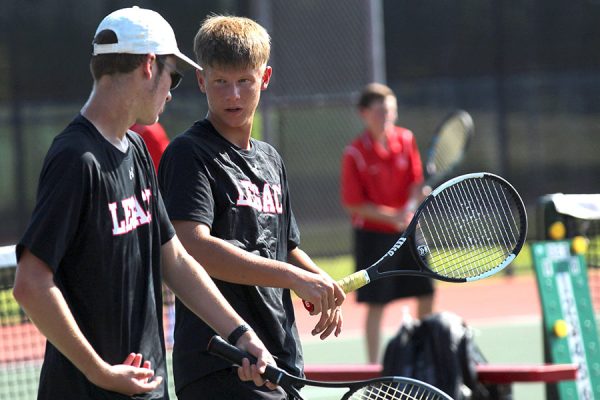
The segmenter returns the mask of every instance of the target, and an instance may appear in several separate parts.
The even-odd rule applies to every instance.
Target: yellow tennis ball
[[[577,236],[573,238],[571,245],[571,249],[574,254],[583,254],[587,252],[588,246],[588,239],[582,236]]]
[[[562,338],[566,337],[568,335],[569,327],[566,321],[561,319],[556,321],[555,322],[553,328],[554,333],[556,337]]]
[[[563,240],[566,234],[566,229],[564,223],[558,221],[553,223],[552,223],[549,228],[548,233],[551,239],[556,240]]]

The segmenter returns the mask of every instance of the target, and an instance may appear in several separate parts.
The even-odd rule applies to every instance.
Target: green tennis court
[[[496,322],[488,322],[471,325],[475,332],[476,342],[490,363],[505,364],[543,364],[543,357],[541,323],[538,318],[517,318],[513,321],[503,319]],[[305,353],[306,364],[365,363],[367,358],[363,340],[357,334],[353,334],[331,340],[322,341],[311,338],[305,338],[303,342]],[[522,383],[513,385],[513,400],[522,400],[543,399],[545,391],[543,383]],[[325,394],[332,392],[308,388],[303,391],[308,399],[326,399]],[[386,339],[390,339],[394,332],[387,330]]]

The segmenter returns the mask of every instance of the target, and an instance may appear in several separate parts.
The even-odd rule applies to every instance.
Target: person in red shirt
[[[170,141],[164,128],[158,121],[155,124],[149,125],[134,124],[130,129],[139,134],[144,141],[152,159],[156,171],[158,171],[159,162],[163,153]]]
[[[157,174],[160,161],[163,153],[170,142],[170,140],[164,128],[160,122],[156,122],[150,125],[135,124],[130,127],[131,130],[139,134],[142,138],[148,150],[154,166],[155,172]],[[166,314],[167,324],[165,330],[166,341],[169,345],[173,345],[173,331],[175,318],[173,305],[175,301],[174,295],[168,287],[163,287],[164,304],[168,304],[172,306],[166,307]]]
[[[422,162],[415,138],[411,131],[395,125],[397,117],[397,100],[393,91],[384,84],[372,83],[364,88],[358,103],[358,110],[366,130],[351,142],[344,150],[342,161],[341,180],[341,202],[351,216],[354,236],[354,258],[357,270],[366,268],[379,259],[395,243],[410,221],[413,213],[405,208],[410,198],[424,195]],[[358,290],[357,301],[367,303],[368,307],[366,326],[366,336],[369,362],[374,363],[378,361],[380,337],[380,325],[385,305],[397,298],[417,297],[417,317],[421,318],[433,312],[434,287],[431,278],[404,276],[378,280]],[[409,258],[402,260],[396,256],[383,269],[397,265],[410,266],[414,263]]]

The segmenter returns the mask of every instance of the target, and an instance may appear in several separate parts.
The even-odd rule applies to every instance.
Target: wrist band
[[[228,337],[227,340],[229,343],[235,346],[237,342],[243,334],[247,332],[251,329],[248,325],[244,324],[242,324],[233,330]]]

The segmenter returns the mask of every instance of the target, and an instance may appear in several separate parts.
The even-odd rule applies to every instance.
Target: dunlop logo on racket
[[[345,292],[353,291],[375,280],[392,276],[407,275],[425,276],[449,282],[463,282],[479,280],[495,274],[502,270],[514,260],[521,250],[525,241],[527,232],[527,215],[522,199],[513,186],[502,177],[487,172],[479,172],[456,177],[439,186],[419,205],[407,229],[392,247],[374,264],[339,281]],[[394,264],[397,253],[403,255],[407,253],[415,262],[419,269]],[[310,311],[314,310],[313,304],[303,301],[305,307]]]

